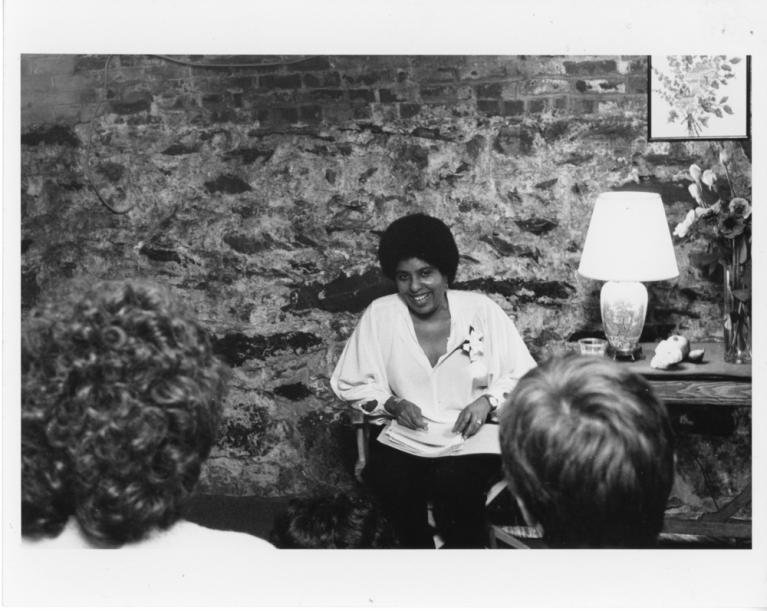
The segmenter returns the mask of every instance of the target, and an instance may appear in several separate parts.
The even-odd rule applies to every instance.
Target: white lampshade
[[[658,193],[621,191],[602,193],[597,198],[585,240],[578,272],[585,277],[600,280],[629,281],[656,281],[670,279],[679,275],[671,237],[661,197]]]

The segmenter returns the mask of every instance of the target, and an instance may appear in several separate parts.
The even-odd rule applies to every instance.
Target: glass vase
[[[738,240],[734,240],[731,261],[723,267],[723,297],[724,303],[723,320],[724,358],[726,362],[738,364],[750,363],[752,358],[751,315],[751,295],[749,267],[743,259],[742,250],[742,245],[738,244]]]

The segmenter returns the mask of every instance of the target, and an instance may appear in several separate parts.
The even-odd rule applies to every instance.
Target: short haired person
[[[515,326],[503,310],[485,295],[452,289],[460,256],[451,231],[441,220],[424,214],[412,214],[393,221],[381,236],[378,255],[383,274],[395,282],[397,293],[374,300],[362,315],[331,376],[331,385],[337,396],[382,425],[389,419],[416,430],[432,422],[453,423],[453,431],[468,437],[476,434],[521,376],[536,365]],[[370,445],[370,459],[363,475],[378,493],[404,548],[434,547],[427,519],[427,502],[433,501],[434,519],[447,547],[466,548],[485,546],[487,535],[484,510],[485,494],[494,476],[500,476],[499,456],[478,455],[419,458],[375,441]]]
[[[108,283],[32,311],[24,323],[22,338],[22,407],[21,411],[22,533],[26,545],[42,547],[118,547],[137,544],[143,548],[233,546],[246,549],[272,547],[263,540],[240,533],[211,530],[180,519],[183,506],[195,488],[201,467],[215,440],[225,392],[225,368],[213,354],[211,344],[202,327],[161,289],[138,283]]]
[[[638,548],[653,547],[662,528],[665,508],[673,481],[674,465],[673,433],[667,411],[645,379],[620,364],[605,358],[572,355],[551,360],[526,374],[517,384],[500,419],[500,438],[503,464],[509,486],[528,522],[542,527],[544,543],[551,547],[584,548]]]
[[[396,539],[391,525],[373,499],[366,494],[337,492],[339,493],[320,495],[304,498],[292,499],[285,510],[276,517],[269,540],[277,547],[283,549],[378,549],[395,547]]]

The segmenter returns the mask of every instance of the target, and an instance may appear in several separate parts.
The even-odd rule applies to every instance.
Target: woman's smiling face
[[[418,258],[411,258],[398,263],[395,274],[395,280],[399,294],[412,313],[420,317],[425,318],[430,316],[442,308],[447,307],[446,292],[448,288],[448,279],[436,267]]]

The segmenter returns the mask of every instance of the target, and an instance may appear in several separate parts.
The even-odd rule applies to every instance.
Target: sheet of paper
[[[393,420],[387,430],[387,434],[400,437],[404,437],[425,445],[440,447],[444,447],[454,445],[458,442],[463,441],[461,435],[452,432],[452,424],[445,423],[429,422],[428,428],[416,430],[403,426]]]
[[[421,457],[434,458],[454,454],[460,447],[461,443],[451,446],[444,447],[420,445],[416,442],[404,438],[400,438],[395,434],[394,436],[382,434],[379,440],[384,444],[410,454]]]
[[[429,422],[430,432],[420,434],[420,438],[429,439],[434,443],[430,444],[420,442],[418,432],[392,422],[378,435],[378,441],[386,445],[417,456],[428,457],[433,457],[475,454],[500,454],[500,447],[498,435],[498,425],[492,424],[486,424],[473,436],[465,440],[456,439],[452,433],[448,435],[452,426]],[[394,435],[388,433],[395,424]],[[451,439],[452,443],[445,443],[444,439]],[[401,429],[405,429],[404,435]]]
[[[465,441],[456,453],[457,455],[482,453],[491,454],[500,454],[499,427],[497,424],[484,424],[476,434]]]
[[[432,457],[450,454],[463,443],[463,438],[451,431],[452,426],[436,423],[425,430],[413,430],[393,422],[381,433],[384,437],[383,442],[389,441],[388,445],[417,456]]]

